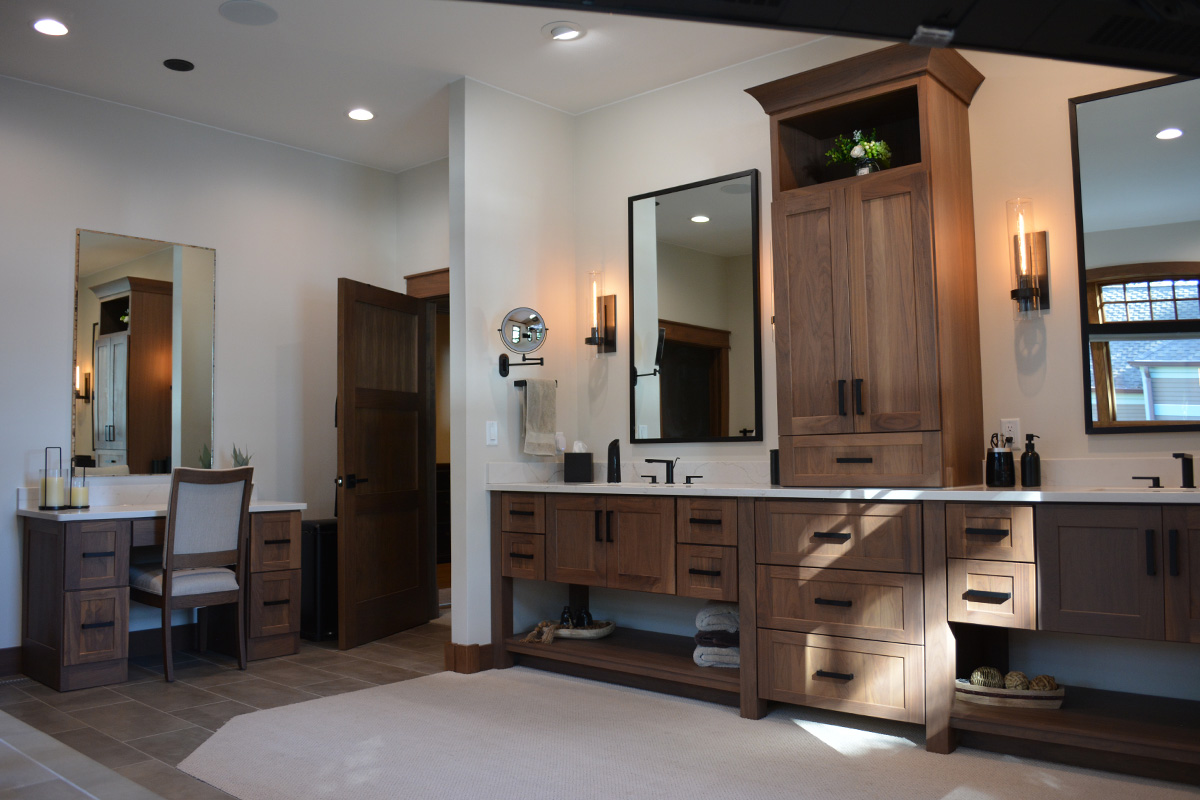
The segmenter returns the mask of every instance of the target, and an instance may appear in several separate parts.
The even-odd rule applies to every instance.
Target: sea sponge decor
[[[976,669],[969,678],[972,685],[994,688],[1000,688],[1004,687],[1004,678],[997,668],[984,666]]]
[[[1004,676],[1004,688],[1012,690],[1026,690],[1030,688],[1030,681],[1027,675],[1020,671],[1012,671]]]
[[[1038,675],[1030,681],[1029,686],[1030,689],[1041,691],[1051,691],[1057,689],[1058,685],[1053,676],[1045,675]]]

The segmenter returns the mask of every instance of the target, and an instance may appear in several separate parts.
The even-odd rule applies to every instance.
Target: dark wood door
[[[783,435],[853,432],[853,417],[849,414],[851,367],[845,204],[841,190],[819,188],[773,203],[775,283],[775,330],[779,432]]]
[[[932,257],[932,231],[927,177],[923,171],[886,172],[854,183],[846,190],[849,233],[849,276],[852,331],[853,388],[855,431],[866,432],[937,430],[939,426],[937,366],[936,315]]]
[[[676,585],[675,517],[674,499],[663,497],[633,497],[611,496],[606,499],[607,587],[670,594],[674,594]]]
[[[339,648],[346,649],[426,622],[437,614],[433,505],[434,443],[433,364],[427,353],[434,334],[434,313],[427,302],[343,278],[338,281],[339,310],[338,351],[338,419],[339,529],[338,542]]]
[[[1166,542],[1165,590],[1166,594],[1166,639],[1173,641],[1200,643],[1200,508],[1193,506],[1166,506],[1163,511]]]
[[[1036,507],[1038,603],[1038,628],[1042,630],[1151,639],[1164,639],[1164,611],[1162,541],[1162,514],[1159,506],[1130,506],[1046,505]]]
[[[546,579],[555,582],[594,586],[605,586],[607,578],[607,521],[604,498],[599,496],[576,496],[551,494],[546,496]]]

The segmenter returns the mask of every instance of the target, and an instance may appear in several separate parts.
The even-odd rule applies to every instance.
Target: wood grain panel
[[[988,561],[951,558],[948,562],[948,604],[947,617],[949,621],[1028,630],[1037,630],[1036,571],[1034,564],[1002,561]],[[1008,597],[990,597],[979,593],[992,593]]]
[[[921,645],[924,639],[924,613],[922,595],[922,579],[921,575],[760,565],[757,570],[757,602],[758,624],[763,627]]]
[[[683,596],[738,603],[738,564],[736,548],[731,547],[679,544],[677,552],[677,595]]]
[[[132,474],[150,474],[153,460],[171,459],[172,400],[171,396],[172,374],[172,286],[170,282],[130,278],[130,315],[128,344],[127,445],[127,463]]]
[[[545,536],[540,534],[529,534],[505,532],[502,534],[501,575],[511,578],[521,578],[531,580],[545,580],[546,575],[545,560]]]
[[[63,626],[63,666],[72,666],[126,658],[128,645],[129,591],[127,587],[65,592]]]
[[[513,633],[513,580],[503,576],[504,555],[502,531],[503,501],[500,492],[490,492],[490,549],[491,599],[491,647],[494,668],[501,669],[511,667],[514,661],[505,644]],[[447,642],[447,669],[453,662],[452,643]]]
[[[124,586],[128,584],[129,574],[130,524],[129,520],[95,520],[93,521],[67,523],[65,527],[63,587],[65,591],[96,589]]]
[[[299,512],[285,511],[281,512],[262,512],[250,514],[250,572],[254,573],[268,571],[300,569],[302,565],[301,556],[301,521]]]
[[[887,503],[846,503],[811,501],[759,500],[756,509],[756,545],[758,562],[764,564],[903,572],[919,572],[921,568],[921,509],[919,504]]]
[[[1171,505],[1163,508],[1164,525],[1167,540],[1165,585],[1166,599],[1166,639],[1173,641],[1200,643],[1200,507]]]
[[[449,267],[404,276],[406,283],[404,293],[410,296],[420,298],[440,297],[449,295]]]
[[[550,495],[546,500],[546,576],[549,581],[596,586],[606,586],[608,549],[605,539],[604,497],[573,495]],[[504,494],[505,502],[510,495]]]
[[[739,605],[739,628],[750,633],[758,628],[756,609],[756,560],[755,511],[757,501],[751,498],[737,498],[738,537]],[[766,702],[759,697],[758,681],[757,636],[748,634],[739,640],[740,656],[740,713],[743,718],[759,719],[766,714]]]
[[[298,632],[300,626],[301,572],[297,570],[253,574],[250,578],[248,636],[252,638],[267,637]]]
[[[878,433],[812,436],[780,436],[780,470],[782,486],[938,486],[942,483],[940,434],[936,432],[912,432],[908,433]]]
[[[150,519],[136,519],[131,521],[131,547],[140,547],[155,546],[161,549],[165,541],[166,529],[166,517],[157,517]]]
[[[608,588],[629,589],[659,593],[674,594],[676,586],[675,508],[673,498],[613,496],[606,499],[606,525],[609,537],[607,560],[607,584]]]
[[[355,347],[357,359],[355,367],[358,388],[405,393],[418,392],[418,357],[415,351],[418,341],[418,319],[415,315],[395,313],[392,309],[366,302],[359,302],[356,306]]]
[[[737,500],[732,498],[689,498],[681,497],[676,499],[676,537],[678,542],[700,545],[736,546],[738,541],[737,518]]]
[[[925,659],[926,749],[931,752],[946,754],[956,749],[956,738],[950,723],[950,713],[954,700],[953,682],[956,670],[956,643],[954,634],[947,620],[946,530],[946,503],[939,501],[925,501],[922,508],[924,553]]]
[[[1033,563],[1035,558],[1033,507],[1002,504],[972,504],[948,503],[946,507],[946,546],[948,557]]]
[[[421,484],[420,465],[421,454],[416,447],[397,452],[378,446],[378,441],[399,441],[412,442],[418,440],[422,413],[420,409],[405,410],[383,407],[361,407],[355,410],[358,417],[354,447],[359,460],[356,475],[359,479],[358,496],[376,494],[418,491]],[[360,400],[365,393],[359,392]]]
[[[546,500],[543,494],[505,492],[501,494],[500,524],[502,530],[519,533],[546,533]]]

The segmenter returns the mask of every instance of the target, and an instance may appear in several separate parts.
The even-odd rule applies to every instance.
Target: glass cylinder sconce
[[[596,354],[616,352],[616,312],[615,295],[605,295],[603,289],[603,271],[588,271],[588,281],[589,299],[587,312],[590,317],[590,335],[585,338],[584,343],[596,347]]]
[[[86,476],[86,467],[72,467],[72,473],[70,481],[69,507],[75,509],[85,509],[89,507],[89,488]]]
[[[44,455],[44,466],[40,476],[40,493],[39,510],[56,510],[68,507],[67,489],[62,464],[62,449],[58,447],[46,447]],[[51,451],[56,451],[56,460],[52,460]]]
[[[1024,319],[1040,317],[1041,313],[1049,308],[1048,259],[1047,232],[1035,230],[1033,202],[1030,198],[1017,198],[1006,202],[1006,210],[1010,274],[1012,286],[1010,296],[1015,303],[1015,319]]]

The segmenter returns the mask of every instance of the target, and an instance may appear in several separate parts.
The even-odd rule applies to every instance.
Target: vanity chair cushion
[[[220,567],[184,569],[174,571],[172,585],[172,595],[177,596],[194,595],[238,590],[237,578],[233,570]],[[163,568],[146,565],[130,565],[130,586],[155,594],[161,595],[163,591]]]

